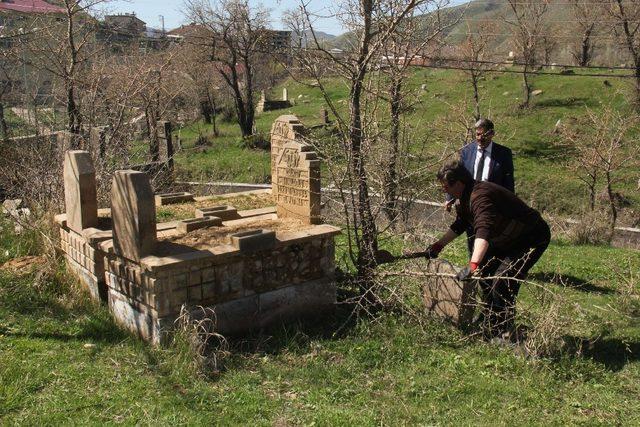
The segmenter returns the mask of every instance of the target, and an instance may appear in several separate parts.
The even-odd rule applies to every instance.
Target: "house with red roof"
[[[66,13],[66,9],[52,4],[42,0],[0,0],[0,12],[16,12],[28,14],[49,14]]]

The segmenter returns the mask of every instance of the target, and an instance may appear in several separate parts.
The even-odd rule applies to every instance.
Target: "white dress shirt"
[[[485,153],[484,165],[482,173],[482,177],[481,181],[485,181],[488,180],[493,142],[492,142],[484,149]],[[482,149],[478,144],[477,151],[474,166],[473,177],[476,178],[479,164],[482,154]]]

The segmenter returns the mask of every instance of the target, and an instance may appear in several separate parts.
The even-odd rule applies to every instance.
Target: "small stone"
[[[533,96],[537,96],[542,94],[543,92],[543,90],[537,89],[539,90],[535,90],[531,92],[532,97]]]
[[[82,346],[87,349],[92,349],[96,347],[96,345],[92,343],[86,343]]]

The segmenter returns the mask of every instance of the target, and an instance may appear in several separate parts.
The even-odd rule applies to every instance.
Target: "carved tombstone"
[[[97,212],[97,201],[95,171],[90,155],[87,151],[76,150],[66,151],[64,162],[63,170],[65,194],[65,200],[67,220],[67,226],[77,233],[81,233],[83,229],[97,226],[98,221]]]
[[[277,173],[276,162],[285,144],[300,138],[304,128],[296,116],[292,115],[282,115],[275,120],[272,126],[271,133],[271,168],[273,188],[272,188],[274,199],[277,199],[277,188],[275,184],[277,181]]]
[[[423,287],[423,297],[426,308],[428,312],[436,316],[447,320],[461,327],[467,326],[471,321],[476,307],[475,294],[477,285],[475,281],[459,281],[453,277],[457,273],[458,269],[445,260],[436,259],[428,261],[427,271],[434,274],[428,277]]]
[[[154,196],[148,177],[145,173],[132,170],[121,170],[115,172],[112,184],[111,208],[113,223],[114,249],[116,254],[128,259],[139,262],[141,258],[151,254],[156,244],[156,216]]]
[[[277,179],[271,188],[276,188],[275,195],[277,206],[277,214],[279,218],[296,218],[307,224],[320,224],[320,161],[311,146],[294,141],[285,144],[280,153],[276,163]]]

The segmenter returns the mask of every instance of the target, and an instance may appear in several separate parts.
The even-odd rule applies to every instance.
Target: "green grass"
[[[570,350],[555,358],[534,360],[515,355],[513,351],[466,337],[449,325],[427,320],[421,327],[412,317],[386,313],[374,321],[367,318],[349,319],[350,307],[341,305],[334,316],[307,322],[297,322],[231,342],[231,353],[219,374],[198,375],[185,348],[153,349],[116,327],[105,307],[92,303],[58,263],[48,274],[18,277],[0,273],[0,424],[83,424],[114,423],[299,425],[460,424],[640,424],[640,312],[617,312],[606,307],[620,308],[623,288],[614,266],[636,275],[640,267],[640,255],[637,251],[589,246],[575,246],[555,240],[532,273],[541,277],[554,272],[570,279],[571,287],[540,281],[567,299],[568,306],[580,305],[582,314],[566,332],[566,341],[593,340],[578,353]],[[35,238],[15,238],[2,221],[0,254],[11,253],[1,260],[42,252]],[[442,255],[459,263],[467,258],[461,239]],[[520,298],[523,305],[535,304],[533,288],[525,287]],[[391,240],[387,247],[398,250]]]
[[[533,77],[533,88],[543,90],[542,94],[532,98],[532,107],[525,112],[517,108],[522,99],[521,76],[516,74],[487,74],[481,84],[482,114],[491,117],[496,124],[496,141],[509,146],[514,152],[516,191],[525,200],[532,201],[541,210],[564,214],[576,214],[581,212],[587,200],[586,191],[573,172],[568,169],[568,153],[559,152],[553,142],[560,137],[552,132],[557,121],[567,124],[574,118],[583,116],[588,108],[598,112],[604,105],[611,105],[624,113],[630,109],[625,96],[628,92],[627,79],[608,78],[609,86],[603,84],[604,78],[546,75]],[[464,73],[455,71],[416,69],[411,75],[407,88],[418,89],[425,83],[427,89],[411,96],[411,101],[418,101],[406,118],[410,131],[413,151],[425,145],[427,155],[438,156],[444,151],[453,152],[463,144],[462,136],[436,131],[436,126],[452,124],[458,116],[451,106],[461,105],[465,99],[471,107],[471,87]],[[222,123],[222,137],[212,139],[214,146],[205,153],[184,152],[179,155],[178,168],[182,175],[201,180],[231,180],[245,182],[265,182],[268,172],[269,158],[266,152],[238,148],[239,130],[234,123]],[[307,127],[320,123],[320,109],[325,103],[318,88],[311,88],[289,80],[272,91],[275,98],[280,95],[282,86],[286,86],[295,105],[288,109],[257,115],[256,125],[257,131],[267,136],[273,120],[282,114],[296,114]],[[640,194],[636,191],[637,179],[632,169],[621,174],[615,189],[629,199],[637,212],[640,205]],[[346,109],[348,89],[343,81],[335,79],[327,83],[328,94],[342,112]],[[182,129],[188,146],[197,126],[207,133],[210,129],[198,124]],[[430,197],[439,198],[436,190],[426,188]],[[465,116],[472,116],[470,107]]]

